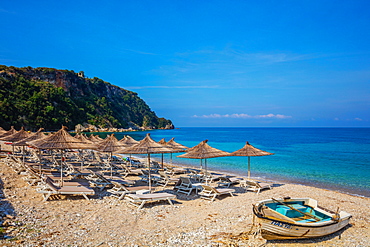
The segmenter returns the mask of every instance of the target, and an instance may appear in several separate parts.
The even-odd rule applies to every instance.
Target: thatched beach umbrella
[[[206,159],[211,158],[228,156],[231,154],[230,153],[214,148],[207,144],[208,140],[205,140],[195,146],[186,150],[186,153],[178,156],[176,157],[183,158],[200,159],[202,163],[203,158],[204,160],[205,158],[205,169],[207,172],[207,166]]]
[[[63,153],[62,151],[68,149],[92,149],[95,147],[94,146],[88,143],[83,142],[78,139],[73,137],[66,131],[66,127],[64,125],[60,130],[55,133],[44,138],[31,141],[28,142],[28,144],[35,147],[39,149],[52,149],[60,150],[61,152],[61,174],[62,176],[62,168],[62,164],[64,160]],[[63,180],[61,175],[61,179],[61,180],[63,184]]]
[[[7,131],[2,131],[4,132],[0,133],[0,138],[11,135],[17,132],[14,128],[14,126],[11,126],[11,129]],[[1,149],[1,142],[0,144],[0,151]]]
[[[130,136],[129,135],[125,135],[120,141],[119,139],[119,142],[125,145],[127,146],[125,147],[129,147],[139,143],[139,141],[137,141]],[[132,161],[131,158],[131,153],[130,155],[130,160],[129,158],[130,166]]]
[[[18,141],[14,142],[13,142],[12,146],[22,146],[23,152],[25,146],[28,146],[28,142],[31,141],[39,139],[46,137],[46,136],[42,131],[45,129],[41,128],[36,132],[31,134],[27,137]],[[24,162],[24,154],[23,156],[23,164]]]
[[[10,143],[8,144],[13,144],[13,142],[16,142],[26,138],[30,136],[30,133],[26,131],[25,130],[23,126],[20,131],[17,131],[10,135],[7,135],[0,138],[1,141],[5,141]],[[13,146],[13,154],[14,152],[14,144]]]
[[[165,147],[175,150],[171,153],[171,165],[172,163],[172,153],[176,153],[185,152],[186,148],[187,149],[189,148],[181,144],[174,141],[174,137],[172,138],[167,142],[166,141]]]
[[[253,156],[263,156],[272,155],[275,153],[270,153],[256,148],[247,142],[246,142],[245,146],[242,148],[238,150],[231,153],[230,156],[248,156],[248,179],[250,179],[250,157]]]
[[[23,126],[20,131],[16,131],[12,133],[14,134],[8,135],[7,135],[0,137],[0,140],[10,142],[16,142],[21,140],[30,136],[30,133],[26,131],[25,130]]]
[[[88,139],[93,142],[95,143],[98,142],[102,141],[103,139],[97,135],[91,134]]]
[[[96,144],[96,148],[95,149],[101,152],[106,152],[110,154],[108,161],[109,165],[110,164],[111,172],[111,177],[113,174],[113,167],[110,163],[111,162],[112,158],[112,153],[117,151],[122,148],[127,147],[127,145],[118,141],[114,134],[110,134],[112,135],[109,135],[103,140]]]
[[[172,151],[171,149],[167,148],[160,144],[156,142],[150,137],[150,133],[148,133],[144,139],[140,141],[139,142],[139,143],[130,147],[124,148],[120,150],[117,151],[117,153],[136,154],[147,154],[148,158],[149,178],[149,190],[151,190],[151,185],[150,164],[150,154],[169,153],[173,152]]]
[[[27,137],[18,141],[15,142],[11,145],[16,146],[28,146],[28,142],[39,139],[46,137],[48,135],[45,135],[42,131],[45,129],[41,128],[36,132],[31,134]]]
[[[96,148],[95,149],[102,152],[107,152],[111,153],[115,152],[120,149],[127,146],[127,145],[124,144],[118,141],[114,134],[110,134],[112,135],[109,135],[104,139],[98,143],[94,144],[96,145]]]
[[[74,137],[78,139],[83,142],[93,144],[94,142],[92,141],[83,134],[76,134]]]
[[[18,131],[14,129],[14,126],[11,126],[10,130],[4,132],[0,134],[0,138],[4,138],[3,137],[11,135],[17,132]]]
[[[121,140],[118,141],[121,143],[125,144],[127,146],[131,146],[139,143],[139,141],[137,141],[130,136],[128,135],[124,136]]]

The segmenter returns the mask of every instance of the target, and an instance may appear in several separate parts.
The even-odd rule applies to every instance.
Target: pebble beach
[[[223,195],[213,202],[199,198],[195,193],[188,195],[177,193],[170,187],[156,189],[177,195],[172,207],[168,202],[160,202],[147,204],[140,210],[124,201],[113,197],[106,191],[97,192],[90,200],[86,200],[81,196],[63,196],[58,200],[52,200],[44,202],[42,196],[36,192],[35,188],[27,184],[20,175],[4,163],[0,161],[1,195],[0,213],[2,220],[2,230],[3,237],[0,241],[1,246],[370,246],[370,238],[369,221],[370,217],[370,198],[350,195],[323,189],[294,184],[273,183],[273,189],[265,190],[258,194],[246,190],[242,187],[234,186],[235,192],[234,197]],[[338,208],[349,213],[353,216],[348,226],[336,233],[321,238],[302,240],[266,240],[262,238],[254,224],[255,220],[252,213],[252,205],[261,200],[271,198],[282,198],[287,196],[294,197],[310,197],[316,199],[321,206],[336,212]]]

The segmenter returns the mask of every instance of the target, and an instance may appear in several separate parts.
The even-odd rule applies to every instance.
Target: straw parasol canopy
[[[181,150],[178,152],[182,152],[186,149],[187,149],[189,148],[181,144],[174,141],[174,138],[172,138],[167,142],[166,142],[165,146],[169,148],[171,148],[177,150]]]
[[[11,129],[2,133],[1,135],[0,133],[0,138],[11,135],[17,132],[18,131],[14,129],[14,126],[11,126]]]
[[[204,160],[205,158],[205,168],[207,171],[207,165],[206,160],[207,158],[211,158],[228,156],[231,154],[230,153],[214,148],[207,144],[208,140],[205,140],[193,147],[186,150],[186,153],[178,156],[176,157],[183,158],[200,159],[202,163],[203,158]]]
[[[83,134],[76,134],[74,137],[78,139],[83,142],[93,144],[91,143],[95,143],[89,139]]]
[[[186,153],[178,156],[177,157],[183,158],[202,159],[212,158],[219,157],[229,156],[231,154],[230,153],[214,148],[207,144],[208,140],[205,140],[195,146],[186,150]]]
[[[31,141],[28,142],[28,144],[37,148],[42,149],[93,149],[93,145],[90,144],[86,142],[83,142],[78,139],[73,137],[66,131],[66,127],[64,125],[60,130],[53,134],[44,138]]]
[[[250,179],[250,157],[253,156],[262,156],[273,155],[274,153],[267,152],[256,148],[247,142],[246,142],[245,146],[242,148],[238,150],[231,153],[230,156],[248,156],[248,179]]]
[[[174,138],[171,138],[170,141],[169,141],[165,143],[165,147],[169,148],[173,150],[173,152],[171,152],[171,165],[172,163],[172,153],[177,153],[184,152],[186,151],[184,150],[189,148],[181,144],[174,141]]]
[[[130,136],[128,135],[124,136],[120,141],[119,139],[119,142],[127,145],[127,146],[131,146],[139,143],[139,141],[137,141]]]
[[[146,154],[165,153],[170,153],[174,150],[172,150],[156,142],[150,137],[150,133],[147,133],[146,137],[133,146],[125,148],[122,149],[117,151],[117,153],[140,154]]]
[[[167,148],[160,144],[156,142],[150,137],[150,133],[147,133],[146,137],[133,146],[121,149],[115,152],[118,152],[116,153],[137,154],[147,154],[148,156],[149,177],[149,189],[151,190],[150,166],[150,154],[161,153],[170,153],[174,150]]]
[[[30,133],[26,132],[23,126],[20,131],[16,131],[12,134],[10,135],[6,135],[0,138],[1,141],[6,141],[5,144],[12,144],[14,142],[16,142],[21,140],[30,136]],[[13,144],[12,151],[14,152],[14,146]],[[10,129],[8,132],[11,131]],[[8,142],[10,143],[7,143]]]
[[[97,135],[91,134],[88,139],[93,142],[95,143],[98,142],[102,141],[103,139]]]
[[[124,147],[126,147],[126,145],[118,141],[114,134],[110,134],[112,135],[109,135],[103,140],[96,144],[95,143],[96,147],[95,149],[101,152],[105,152],[110,153],[109,159],[108,163],[109,162],[112,160],[112,153]],[[113,167],[110,163],[111,171],[111,177],[113,173]]]
[[[46,136],[42,131],[45,129],[41,128],[37,131],[38,132],[33,133],[28,137],[21,140],[13,143],[12,145],[15,146],[28,146],[28,142],[39,139],[46,137]]]
[[[109,135],[103,140],[95,144],[96,146],[96,148],[95,149],[102,152],[111,152],[109,153],[115,152],[120,149],[127,146],[127,145],[118,141],[114,134],[110,134],[112,135]]]
[[[61,151],[61,163],[63,163],[64,159],[62,150],[69,149],[92,149],[95,147],[91,144],[83,142],[78,139],[73,137],[66,131],[66,127],[64,125],[60,130],[55,133],[51,135],[49,135],[44,138],[39,139],[27,142],[30,146],[33,146],[39,149],[57,149]],[[61,180],[63,185],[63,177],[62,175],[63,171],[63,167],[61,165]]]
[[[1,126],[0,128],[0,135],[6,132]]]
[[[162,145],[166,145],[166,143],[165,138],[163,138],[159,141],[157,142]]]
[[[20,131],[16,131],[16,132],[10,135],[7,135],[0,138],[0,140],[10,142],[16,142],[26,138],[30,136],[30,133],[26,131],[25,130],[23,126]]]

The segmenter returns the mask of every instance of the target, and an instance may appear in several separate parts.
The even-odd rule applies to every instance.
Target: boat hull
[[[275,220],[260,218],[259,217],[259,221],[261,225],[262,229],[261,231],[262,237],[268,240],[287,239],[298,239],[315,238],[325,236],[331,234],[340,230],[349,224],[349,218],[342,221],[333,223],[326,225],[317,227],[296,225],[285,222],[282,222]]]

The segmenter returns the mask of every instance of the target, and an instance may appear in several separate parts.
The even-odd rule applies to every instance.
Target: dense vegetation
[[[52,69],[53,68],[37,68],[27,67],[23,68],[9,67],[0,64],[0,126],[6,129],[13,125],[17,128],[24,126],[26,129],[35,130],[41,127],[52,130],[57,129],[64,125],[72,129],[78,124],[84,124],[88,123],[103,128],[126,128],[136,126],[147,128],[164,128],[172,124],[170,120],[159,118],[156,115],[143,100],[138,97],[136,93],[126,90],[120,88],[95,77],[90,79],[78,74],[73,71]]]

